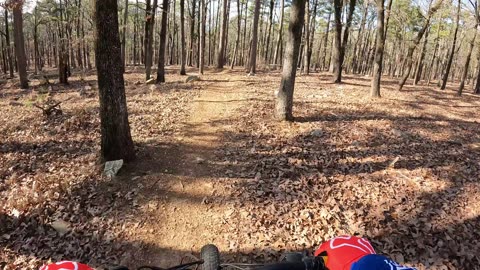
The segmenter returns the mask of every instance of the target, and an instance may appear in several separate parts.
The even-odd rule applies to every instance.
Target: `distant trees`
[[[118,23],[117,0],[94,0],[96,34],[95,47],[95,61],[97,69],[100,100],[101,140],[101,154],[103,159],[107,161],[122,159],[126,161],[132,160],[135,156],[134,147],[130,132],[125,92],[119,33]]]
[[[398,78],[398,89],[402,88],[409,79],[415,85],[433,81],[441,86],[449,81],[462,85],[462,90],[475,85],[475,92],[480,92],[480,87],[475,84],[479,74],[477,51],[480,45],[471,42],[476,34],[472,30],[474,17],[472,11],[478,3],[460,1],[462,6],[458,13],[458,0],[435,0],[423,1],[401,0],[384,0],[383,38],[378,33],[378,2],[369,0],[307,0],[305,4],[305,22],[302,30],[300,50],[297,66],[305,74],[309,74],[311,70],[324,71],[330,68],[334,82],[342,82],[342,74],[356,74],[374,77],[378,75]],[[291,11],[291,0],[170,0],[168,4],[173,5],[166,11],[155,4],[159,1],[120,0],[118,4],[122,62],[123,66],[145,66],[145,77],[150,78],[153,63],[161,65],[156,77],[159,82],[165,79],[165,65],[178,66],[180,74],[185,74],[186,66],[197,67],[202,74],[208,66],[222,67],[227,64],[231,68],[242,66],[253,75],[257,68],[267,68],[281,66],[286,50],[286,39],[287,29],[283,16]],[[94,27],[91,1],[77,0],[39,0],[31,3],[29,8],[14,14],[13,6],[0,5],[0,70],[11,77],[23,77],[29,70],[35,74],[54,68],[58,70],[58,82],[67,83],[70,72],[92,69]],[[19,15],[23,15],[24,61],[20,50],[17,54],[15,44],[19,42],[15,25],[18,21]],[[382,62],[378,57],[379,48],[384,39]],[[3,3],[24,3],[19,0],[10,0]],[[379,74],[377,68],[381,62],[382,67]]]
[[[412,67],[413,61],[412,59],[414,51],[422,38],[429,25],[433,15],[437,12],[440,8],[442,4],[443,0],[437,0],[429,9],[426,16],[425,20],[423,24],[411,43],[408,48],[407,54],[404,61],[406,65],[406,70],[398,85],[398,90],[402,90],[402,89],[410,75]]]

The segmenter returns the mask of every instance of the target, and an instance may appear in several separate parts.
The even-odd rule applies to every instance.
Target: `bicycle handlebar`
[[[254,270],[326,270],[325,265],[322,257],[305,257],[302,261],[296,262],[283,262],[271,264],[260,267],[254,268]]]

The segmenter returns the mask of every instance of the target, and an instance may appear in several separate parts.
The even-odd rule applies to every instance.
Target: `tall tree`
[[[204,74],[205,54],[205,45],[206,41],[205,37],[206,33],[206,13],[207,9],[206,5],[205,0],[200,0],[201,20],[200,38],[199,59],[199,70],[200,74]]]
[[[126,63],[126,36],[128,21],[128,12],[129,0],[125,0],[124,14],[122,30],[122,41],[121,45],[122,45],[121,49],[122,59],[123,66],[125,67]]]
[[[256,58],[257,54],[258,34],[258,29],[260,13],[261,1],[259,0],[255,0],[254,18],[253,19],[252,39],[251,41],[252,43],[250,51],[249,72],[250,75],[254,75],[256,72]]]
[[[180,75],[186,75],[185,67],[186,63],[186,56],[185,27],[185,14],[184,16],[185,10],[185,5],[184,0],[180,0],[180,18],[181,22],[180,22],[181,42],[181,54],[180,61],[181,65],[180,70]]]
[[[12,13],[14,22],[13,26],[14,30],[14,39],[15,51],[17,66],[18,71],[20,79],[20,86],[23,90],[28,88],[27,67],[27,58],[25,52],[25,46],[23,30],[23,18],[22,9],[24,4],[23,0],[18,0],[16,1],[10,1],[9,4],[13,11]]]
[[[427,15],[423,24],[419,31],[417,33],[412,42],[408,48],[407,54],[404,61],[406,64],[406,70],[403,75],[400,81],[398,86],[398,90],[402,90],[402,89],[410,75],[411,70],[412,66],[412,59],[414,51],[422,38],[426,30],[429,26],[432,17],[436,12],[441,7],[443,0],[436,0],[438,1],[432,5],[428,10]]]
[[[238,13],[237,16],[237,32],[235,41],[235,45],[232,60],[230,69],[231,68],[232,70],[237,61],[237,57],[238,49],[240,41],[241,31],[241,26],[242,10],[240,2],[240,0],[236,0],[237,4]]]
[[[147,44],[145,53],[146,75],[146,80],[149,80],[151,76],[151,70],[153,59],[153,45],[155,18],[156,11],[158,0],[153,0],[153,6],[151,6],[151,11],[150,9],[147,13],[147,23],[146,21],[147,33],[146,44]]]
[[[156,83],[161,83],[165,82],[165,52],[166,46],[167,30],[168,24],[167,26],[168,18],[169,0],[163,0],[162,7],[162,17],[161,21],[160,40],[158,55],[158,63]]]
[[[440,87],[441,90],[445,90],[446,86],[450,72],[456,47],[457,38],[459,25],[460,20],[461,0],[458,0],[457,12],[456,17],[456,24],[453,38],[452,45],[447,62],[446,68],[442,79],[442,83]]]
[[[293,0],[290,12],[290,21],[288,31],[287,42],[283,64],[282,78],[279,89],[275,93],[276,104],[275,107],[275,115],[278,120],[285,121],[293,121],[293,97],[297,66],[297,62],[299,54],[301,40],[302,30],[304,22],[305,8],[305,2],[308,0]]]
[[[286,0],[280,0],[281,5],[280,6],[280,14],[279,23],[278,38],[276,44],[275,54],[274,59],[274,64],[277,64],[278,62],[280,52],[280,48],[282,41],[283,29],[283,25],[284,7],[284,1]]]
[[[135,158],[134,145],[131,136],[127,110],[121,53],[121,49],[118,26],[117,0],[94,0],[96,34],[95,51],[95,58],[98,76],[98,81],[100,104],[101,132],[101,156],[106,161],[123,159],[129,161]]]
[[[5,34],[6,44],[7,56],[8,60],[9,72],[10,78],[13,78],[14,76],[14,72],[13,59],[10,46],[10,35],[8,17],[8,10],[6,7],[4,12],[5,16]]]
[[[264,58],[265,64],[268,64],[268,60],[270,43],[270,38],[272,30],[273,20],[273,13],[275,2],[275,0],[270,0],[269,13],[269,17],[268,28],[266,32],[267,36],[266,35],[265,49],[265,53]]]
[[[385,41],[384,28],[384,0],[375,0],[376,4],[377,14],[377,39],[375,51],[375,58],[373,75],[371,89],[371,97],[381,97],[380,89],[381,77],[382,73],[383,61],[383,57]]]
[[[413,85],[416,85],[419,81],[421,77],[423,70],[423,62],[425,58],[426,53],[426,49],[428,41],[428,38],[430,30],[427,30],[425,34],[424,41],[422,48],[420,52],[420,57],[417,63],[415,71]]]
[[[216,67],[219,68],[223,68],[225,61],[224,56],[227,38],[227,34],[228,12],[229,14],[228,7],[228,1],[230,0],[223,0],[222,17],[222,21],[220,33],[221,33],[219,42]]]
[[[334,0],[334,10],[335,32],[335,50],[333,58],[334,60],[334,66],[333,70],[334,74],[334,83],[342,83],[342,71],[345,54],[345,49],[348,41],[349,31],[353,17],[354,12],[356,4],[356,0],[349,0],[349,7],[346,22],[345,28],[343,32],[343,39],[342,36],[342,24],[341,17],[343,6],[343,0]]]

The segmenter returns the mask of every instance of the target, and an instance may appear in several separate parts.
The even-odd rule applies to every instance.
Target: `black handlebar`
[[[256,270],[326,270],[324,261],[322,257],[305,257],[301,260],[303,261],[293,262],[283,262],[272,264],[271,264],[256,268],[253,269]]]

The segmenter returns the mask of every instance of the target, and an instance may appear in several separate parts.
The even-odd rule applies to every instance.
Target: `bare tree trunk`
[[[446,88],[446,83],[447,85],[448,78],[452,64],[456,46],[457,37],[459,25],[460,17],[461,4],[461,0],[458,0],[457,14],[456,19],[456,28],[455,26],[453,41],[446,68],[445,72],[443,76],[442,83],[440,89],[443,90]]]
[[[272,28],[273,18],[273,10],[274,8],[275,0],[270,0],[269,13],[269,21],[268,25],[267,34],[265,45],[265,54],[264,58],[265,64],[269,64],[268,58],[269,54],[270,41]]]
[[[284,1],[286,0],[280,0],[281,5],[280,8],[279,28],[278,32],[278,37],[276,45],[274,60],[274,64],[278,64],[280,46],[282,42],[283,28],[284,7]]]
[[[417,63],[414,76],[413,85],[417,85],[421,77],[423,69],[423,62],[425,57],[426,51],[426,47],[428,42],[429,30],[427,30],[425,34],[424,41],[420,54],[420,57]]]
[[[348,41],[349,29],[350,28],[356,3],[356,0],[350,0],[349,5],[349,9],[347,17],[346,24],[343,34],[343,40],[342,37],[342,32],[341,13],[343,6],[343,0],[334,0],[334,7],[335,29],[336,29],[335,36],[335,43],[334,66],[334,83],[342,83],[342,71],[345,54],[345,49]]]
[[[121,45],[122,45],[121,50],[122,62],[125,69],[126,61],[126,34],[128,22],[128,10],[129,0],[125,0],[124,20],[123,22],[122,31],[122,41]]]
[[[220,37],[218,49],[217,60],[216,67],[219,68],[223,68],[224,66],[225,60],[225,56],[224,56],[226,44],[227,34],[227,26],[228,20],[227,22],[228,14],[228,2],[226,2],[230,0],[223,0],[222,22],[220,33]]]
[[[303,60],[301,70],[304,74],[308,75],[309,73],[309,69],[310,68],[306,67],[308,58],[308,52],[310,44],[310,6],[309,1],[310,0],[306,1],[305,21],[304,30],[304,35],[303,56]],[[302,53],[303,52],[299,53],[302,54]],[[302,57],[302,55],[299,56]]]
[[[205,45],[206,25],[206,14],[207,8],[205,4],[205,0],[201,0],[200,2],[201,16],[201,21],[200,40],[200,44],[199,54],[200,56],[199,65],[200,71],[199,69],[200,74],[204,74],[205,50]]]
[[[238,49],[240,41],[241,31],[241,25],[242,11],[240,1],[241,0],[237,0],[237,7],[238,11],[237,20],[237,32],[236,37],[234,50],[231,64],[230,68],[233,69],[235,64],[236,64],[237,59]]]
[[[8,14],[8,10],[9,9],[5,8],[5,30],[6,46],[8,61],[10,78],[13,78],[14,76],[14,68],[11,49],[10,46],[10,34],[9,29]]]
[[[332,12],[329,12],[329,16],[327,22],[326,30],[325,32],[323,44],[324,44],[321,61],[320,59],[321,70],[325,70],[329,65],[330,64],[326,65],[326,55],[328,44],[328,35],[329,37],[331,18]]]
[[[393,4],[393,0],[388,0],[387,4],[387,8],[386,12],[385,19],[384,36],[385,35],[384,39],[386,40],[388,29],[390,17],[392,5]]]
[[[478,25],[479,24],[475,25],[475,32],[473,37],[470,43],[469,50],[465,61],[463,73],[461,79],[460,85],[457,94],[459,96],[461,96],[465,85],[465,81],[467,77],[469,69],[470,62],[473,49],[475,44],[475,40],[477,35],[477,31]]]
[[[27,67],[24,41],[23,30],[23,14],[22,16],[23,1],[13,5],[14,34],[15,53],[17,62],[17,66],[20,79],[20,87],[23,89],[28,89]]]
[[[95,52],[96,65],[98,73],[98,82],[100,101],[101,135],[101,152],[102,158],[106,161],[117,160],[121,159],[129,161],[135,158],[135,152],[129,126],[121,55],[121,47],[118,29],[117,0],[94,0],[96,33]]]
[[[256,56],[257,52],[258,34],[258,30],[261,1],[259,0],[255,0],[255,6],[253,23],[252,36],[252,44],[250,52],[249,71],[249,75],[254,75],[256,72]]]
[[[189,66],[193,66],[193,55],[195,40],[195,22],[196,2],[198,1],[194,0],[192,2],[192,10],[190,22],[190,44],[188,61],[189,63],[188,64]]]
[[[147,43],[145,55],[146,75],[146,80],[149,80],[151,76],[151,70],[153,58],[153,42],[154,24],[156,11],[158,0],[153,0],[153,5],[149,11],[147,13],[147,17],[146,26],[148,30],[147,32],[147,36],[146,41]]]
[[[435,13],[441,6],[443,0],[438,0],[429,10],[425,21],[423,26],[422,27],[415,37],[412,44],[409,46],[407,54],[405,61],[406,65],[406,71],[400,81],[398,86],[398,90],[402,90],[402,89],[408,78],[410,74],[412,65],[412,59],[414,51],[416,47],[417,46],[426,30],[429,26],[431,18]]]
[[[285,50],[285,53],[281,83],[279,88],[275,93],[276,102],[275,111],[275,115],[278,120],[285,121],[293,121],[294,119],[292,111],[293,107],[293,97],[298,58],[301,40],[302,30],[304,22],[305,6],[305,2],[308,0],[293,0],[290,12],[290,21],[287,39],[287,46]]]
[[[181,66],[180,71],[180,75],[186,75],[185,67],[186,63],[186,53],[185,34],[185,26],[184,9],[185,11],[184,2],[186,0],[180,0],[180,20],[181,44],[181,55],[180,60]]]
[[[163,0],[162,7],[161,29],[160,32],[160,41],[158,55],[158,63],[156,83],[161,83],[165,82],[165,52],[167,33],[168,12],[169,6],[169,0]]]
[[[385,43],[384,26],[384,0],[375,0],[376,4],[377,12],[377,39],[375,53],[375,60],[373,74],[371,89],[371,97],[381,97],[380,88],[382,71],[383,59],[384,47]]]
[[[306,72],[304,72],[308,75],[310,70],[311,60],[312,55],[313,51],[314,38],[316,23],[316,17],[318,2],[318,0],[315,0],[313,10],[312,19],[310,22],[310,28],[309,32],[311,36],[309,38],[309,43],[307,51],[306,60]]]

